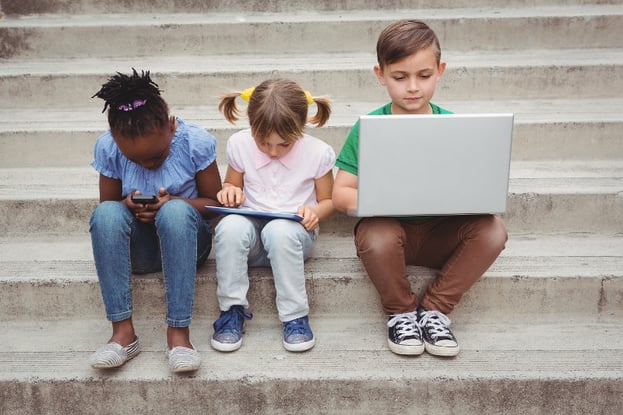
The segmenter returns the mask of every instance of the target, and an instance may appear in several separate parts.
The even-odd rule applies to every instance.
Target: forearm
[[[326,200],[319,201],[317,205],[313,207],[314,211],[315,211],[319,221],[327,220],[335,211],[332,200],[330,199],[324,199]]]
[[[354,215],[357,209],[358,194],[358,190],[356,188],[346,187],[335,188],[333,194],[333,204],[336,210],[345,213],[349,215]]]

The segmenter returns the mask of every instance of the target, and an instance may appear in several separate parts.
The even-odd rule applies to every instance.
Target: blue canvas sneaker
[[[211,340],[211,346],[215,349],[222,352],[229,352],[234,351],[240,348],[242,343],[242,337],[244,325],[244,321],[252,319],[252,313],[244,311],[243,306],[235,305],[228,310],[221,313],[219,318],[213,323],[214,333]]]
[[[293,352],[302,352],[311,349],[315,343],[315,339],[308,321],[308,316],[299,318],[283,323],[283,345],[286,350]]]

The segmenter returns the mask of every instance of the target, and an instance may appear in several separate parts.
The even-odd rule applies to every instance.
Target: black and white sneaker
[[[451,321],[446,315],[438,311],[428,311],[421,307],[417,309],[418,323],[422,333],[426,351],[432,355],[448,357],[452,357],[458,354],[460,349],[457,340],[449,328]]]
[[[420,329],[417,320],[417,314],[414,310],[414,312],[390,315],[387,323],[388,329],[388,344],[391,351],[400,355],[419,355],[423,353],[425,349]]]

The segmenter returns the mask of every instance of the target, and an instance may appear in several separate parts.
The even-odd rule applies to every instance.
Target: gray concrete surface
[[[623,170],[622,106],[623,68],[623,5],[617,0],[514,0],[504,3],[489,0],[373,2],[369,0],[232,2],[116,0],[48,1],[0,0],[6,18],[0,20],[0,355],[0,414],[113,413],[317,414],[388,413],[469,414],[619,414],[623,403]],[[145,351],[122,369],[106,373],[90,369],[87,356],[109,337],[90,248],[87,221],[97,201],[97,176],[89,166],[94,139],[107,127],[100,100],[89,98],[112,73],[133,67],[151,69],[174,113],[204,126],[219,139],[218,158],[224,162],[226,137],[247,124],[228,125],[215,107],[220,92],[244,88],[268,77],[293,77],[315,94],[330,94],[335,110],[327,127],[311,131],[339,150],[355,117],[387,102],[387,95],[372,76],[375,37],[386,23],[404,15],[426,19],[438,31],[448,68],[434,101],[456,112],[511,112],[516,113],[508,213],[504,216],[511,234],[506,250],[450,315],[463,351],[454,359],[398,357],[386,349],[385,323],[376,294],[353,250],[351,232],[355,219],[338,214],[325,224],[314,256],[305,267],[312,322],[319,344],[307,354],[288,354],[281,346],[270,270],[252,269],[249,299],[256,318],[248,323],[242,350],[224,355],[210,349],[211,324],[217,314],[213,256],[199,269],[192,337],[205,362],[194,376],[173,376],[167,370],[164,355],[164,306],[160,273],[134,278],[135,320]],[[434,276],[434,269],[408,267],[414,290],[421,293]]]

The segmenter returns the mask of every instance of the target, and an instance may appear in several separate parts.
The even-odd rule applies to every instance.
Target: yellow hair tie
[[[248,103],[254,91],[255,87],[251,87],[244,90],[240,93],[240,97]],[[314,104],[314,99],[310,92],[305,90],[304,92],[308,103],[310,106],[313,102]]]
[[[244,90],[240,93],[241,98],[247,102],[247,104],[250,100],[252,94],[253,94],[255,87],[251,87]]]
[[[313,102],[314,104],[314,99],[310,92],[305,90],[305,92],[304,90],[307,100],[307,101],[310,106]]]

